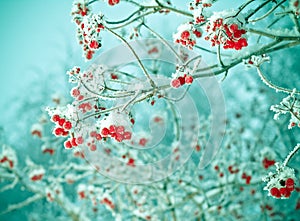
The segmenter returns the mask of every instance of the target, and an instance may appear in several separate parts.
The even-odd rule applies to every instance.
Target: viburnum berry
[[[77,97],[81,94],[80,93],[79,89],[75,88],[74,87],[71,91],[71,96],[76,97]]]
[[[278,198],[280,198],[281,194],[279,189],[275,187],[274,187],[270,190],[270,194],[275,197]]]
[[[181,84],[179,79],[172,79],[171,84],[172,87],[174,88],[178,88],[182,85]]]
[[[247,39],[243,35],[247,33],[244,29],[240,29],[239,25],[237,25],[241,23],[236,19],[235,21],[231,16],[224,16],[225,12],[221,12],[224,14],[219,13],[221,14],[216,13],[210,18],[206,25],[206,30],[208,34],[204,39],[212,42],[212,46],[219,45],[223,45],[224,50],[225,49],[232,49],[239,50],[249,45],[248,44]],[[223,17],[228,17],[228,19],[223,19]]]
[[[292,178],[288,178],[285,183],[287,189],[292,190],[294,190],[294,180]]]
[[[110,133],[109,129],[107,128],[103,128],[101,132],[102,135],[105,136],[109,135]]]
[[[56,114],[52,116],[52,121],[54,122],[58,122],[60,120],[60,116]]]
[[[93,56],[93,54],[94,52],[90,50],[88,51],[87,51],[86,55],[86,59],[89,60],[91,60]]]
[[[62,118],[58,120],[58,124],[59,126],[63,126],[66,121],[66,120]]]
[[[127,165],[132,166],[134,166],[135,160],[133,158],[129,158]]]
[[[64,142],[64,146],[67,150],[68,149],[72,148],[72,145],[70,140],[68,140]]]
[[[90,48],[93,49],[99,49],[97,48],[101,47],[101,45],[98,41],[94,40],[92,40],[89,45]]]
[[[276,173],[269,173],[269,175],[263,178],[263,181],[268,183],[267,184],[263,189],[269,191],[269,195],[270,195],[276,198],[283,198],[281,199],[289,198],[294,190],[295,177],[295,173],[293,169],[288,167],[285,165],[281,165],[278,163],[275,164],[276,168]]]
[[[116,5],[117,4],[121,1],[119,0],[108,0],[108,4],[112,6]]]
[[[64,130],[65,129],[59,127],[54,129],[54,134],[57,136],[61,136],[63,134]]]
[[[72,138],[70,141],[72,146],[75,147],[73,146],[78,146],[77,141],[76,143],[76,138]]]
[[[186,24],[180,25],[177,30],[177,33],[173,35],[174,42],[180,44],[192,50],[196,43],[196,36],[198,39],[202,35],[200,31],[195,29],[192,24],[188,23]]]
[[[130,140],[132,135],[132,133],[128,131],[125,131],[124,134],[124,139],[126,140]]]
[[[76,143],[80,145],[81,144],[83,144],[83,140],[84,141],[82,137],[81,136],[76,138]]]
[[[280,195],[284,197],[289,198],[291,194],[291,190],[290,192],[287,188],[280,188],[279,192],[280,190]]]
[[[192,84],[193,81],[193,77],[191,75],[187,75],[185,78],[185,83],[188,84]]]
[[[63,129],[70,130],[72,127],[72,123],[70,121],[66,121],[63,126],[65,128]]]
[[[92,144],[90,147],[91,152],[92,151],[96,151],[97,148],[95,144]]]

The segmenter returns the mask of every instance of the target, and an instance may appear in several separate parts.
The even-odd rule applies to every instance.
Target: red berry
[[[294,180],[292,178],[288,178],[286,181],[286,188],[290,190],[294,190]]]
[[[62,135],[64,131],[63,128],[57,127],[59,128],[55,128],[54,130],[54,134],[57,136],[58,136]]]
[[[250,184],[251,178],[251,176],[247,176],[246,179],[246,184]]]
[[[128,131],[124,132],[124,136],[123,134],[125,140],[130,140],[132,135],[132,133]]]
[[[193,77],[190,75],[189,75],[185,77],[185,83],[188,84],[192,84],[193,81]]]
[[[66,120],[62,118],[61,119],[60,118],[58,122],[59,126],[63,126]]]
[[[90,150],[92,151],[96,151],[97,148],[95,144],[94,144],[90,146]]]
[[[73,90],[72,88],[71,95],[74,97],[76,97],[80,95],[80,91],[76,88],[74,88]]]
[[[96,131],[91,131],[90,134],[91,137],[96,137],[97,133]]]
[[[72,145],[70,141],[68,140],[64,142],[64,146],[67,150],[68,149],[72,148]]]
[[[280,190],[279,190],[281,195],[287,198],[289,198],[291,194],[291,192],[286,188],[280,188]]]
[[[125,129],[125,127],[123,126],[119,126],[116,128],[116,132],[119,133],[124,133]]]
[[[189,38],[190,36],[190,32],[186,30],[187,31],[183,31],[181,34],[181,38],[185,40]]]
[[[106,127],[102,129],[101,134],[104,136],[106,136],[110,133],[108,127],[107,129]]]
[[[58,115],[53,115],[52,117],[52,121],[55,122],[56,122],[60,120],[60,116]]]
[[[109,128],[109,133],[112,133],[110,134],[115,133],[116,133],[116,126],[115,125],[111,125]]]
[[[78,144],[82,144],[83,142],[83,138],[82,137],[78,137],[76,140],[77,145]]]
[[[185,78],[180,76],[179,78],[178,76],[178,79],[180,83],[180,85],[184,85],[185,83]]]
[[[77,146],[76,139],[77,138],[72,138],[71,143],[72,146]]]
[[[98,49],[100,46],[101,45],[97,42],[99,41],[93,40],[92,40],[89,45],[90,48],[94,49]]]
[[[96,134],[96,138],[97,140],[101,140],[102,138],[103,137],[99,134]]]
[[[173,79],[171,82],[171,86],[175,88],[179,88],[181,85],[179,80],[177,79]]]
[[[279,189],[275,187],[274,187],[270,190],[270,194],[275,197],[278,198],[280,198],[281,194]]]
[[[86,59],[91,60],[93,56],[93,51],[89,50],[86,55]]]
[[[131,166],[135,166],[134,165],[135,160],[131,158],[129,158],[127,165]]]
[[[64,124],[64,129],[69,130],[72,128],[72,123],[70,121],[66,121]]]

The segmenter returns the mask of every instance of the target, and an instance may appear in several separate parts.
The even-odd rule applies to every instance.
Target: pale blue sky
[[[33,75],[41,78],[44,76],[38,76],[37,73],[33,73],[32,68],[37,68],[41,69],[41,75],[49,73],[48,70],[53,71],[59,66],[58,61],[65,58],[68,44],[72,47],[77,47],[74,29],[74,24],[71,23],[70,10],[71,10],[72,0],[15,0],[0,1],[0,28],[1,26],[0,45],[1,50],[0,57],[1,62],[0,69],[0,120],[5,118],[5,109],[4,105],[7,105],[12,97],[17,95],[22,94],[23,90],[31,90],[27,87]]]

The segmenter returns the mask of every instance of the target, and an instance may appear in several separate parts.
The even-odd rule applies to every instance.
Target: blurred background
[[[6,143],[12,146],[16,150],[20,157],[29,155],[37,159],[40,153],[40,142],[30,135],[30,126],[36,122],[45,106],[52,105],[52,99],[56,96],[68,96],[70,87],[67,81],[66,71],[75,65],[82,66],[88,65],[82,57],[82,52],[75,35],[75,26],[71,21],[70,13],[73,0],[26,0],[7,0],[0,2],[0,27],[2,28],[0,38],[1,57],[0,74],[0,115],[1,143]],[[278,136],[277,147],[279,159],[283,158],[294,145],[298,142],[297,138],[299,134],[296,130],[287,130],[287,118],[277,125],[273,121],[273,114],[269,110],[270,105],[277,103],[283,98],[283,94],[277,94],[261,82],[255,71],[246,69],[241,65],[231,71],[229,75],[222,84],[226,103],[227,116],[231,126],[238,128],[242,126],[243,139],[253,141],[252,145],[259,149],[259,144],[263,148],[274,136]],[[285,50],[271,54],[272,64],[263,66],[267,76],[276,83],[282,86],[291,88],[300,86],[299,81],[300,58],[299,47],[292,49]],[[173,20],[166,25],[155,18],[150,21],[157,31],[165,36],[168,40],[172,40],[172,35],[182,21],[174,16]],[[0,211],[7,207],[10,203],[17,202],[19,198],[25,198],[31,194],[17,190],[0,194]],[[18,211],[0,216],[0,220],[24,220],[33,208],[33,204]],[[110,19],[121,17],[126,11],[126,7],[117,13],[113,13],[111,8],[107,8]],[[104,51],[115,43],[108,39],[100,51]],[[267,142],[259,141],[257,145],[254,141],[258,136],[262,136],[262,130]],[[50,207],[44,199],[39,205],[43,205],[44,212]],[[248,211],[260,211],[259,206],[248,207]],[[280,201],[282,208],[289,206],[289,201]],[[296,192],[290,202],[295,202],[300,194]],[[232,5],[232,1],[224,1],[219,7],[228,4]],[[173,1],[179,6],[186,5],[181,1]],[[214,63],[214,59],[210,61],[207,55],[208,63]],[[25,159],[19,159],[21,166]],[[249,155],[252,149],[248,148],[249,152],[244,153]],[[278,201],[271,199],[275,205]],[[60,211],[52,216],[60,215]],[[293,216],[299,215],[298,210]],[[251,142],[242,144],[246,146]],[[299,156],[294,164],[299,161]],[[39,220],[38,217],[31,220]],[[260,123],[264,121],[264,126]]]

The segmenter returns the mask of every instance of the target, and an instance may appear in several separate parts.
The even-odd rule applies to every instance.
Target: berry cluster
[[[99,35],[102,28],[104,30],[104,26],[103,15],[99,15],[91,14],[89,13],[90,9],[87,7],[87,3],[85,2],[83,3],[79,3],[75,4],[74,10],[72,12],[73,19],[77,26],[77,37],[79,42],[82,46],[84,52],[85,58],[89,60],[92,59],[93,55],[97,49],[98,50],[101,46],[101,40]],[[112,1],[108,1],[114,4],[117,4],[114,2],[119,2],[118,0],[114,0]]]
[[[82,137],[78,137],[78,138],[73,137],[71,138],[70,138],[64,142],[64,146],[66,149],[70,149],[77,146],[81,144],[83,144],[83,139]]]
[[[170,83],[170,85],[174,88],[178,88],[183,85],[186,84],[190,85],[191,84],[193,83],[193,78],[191,74],[191,70],[188,68],[181,66],[177,66],[176,68],[176,72],[172,74],[172,79]]]
[[[115,139],[116,141],[121,142],[124,140],[130,140],[132,135],[133,134],[129,131],[126,131],[124,126],[120,125],[119,126],[115,125],[111,125],[108,127],[103,127],[101,131],[101,135],[104,137],[110,137]]]
[[[178,78],[172,79],[171,84],[172,87],[174,88],[178,88],[183,85],[186,84],[192,84],[193,80],[193,77],[190,75],[186,75],[185,73],[185,75],[177,77]]]
[[[267,169],[271,166],[273,166],[275,164],[275,160],[269,160],[269,159],[265,157],[262,162],[264,168]]]
[[[55,123],[56,123],[56,128],[54,128],[53,133],[56,136],[62,136],[64,137],[69,135],[69,132],[72,128],[72,123],[64,118],[61,117],[57,114],[56,114],[52,116],[51,120]]]
[[[281,187],[280,188],[274,187],[270,189],[270,193],[273,197],[277,198],[281,198],[281,197],[285,198],[289,198],[291,194],[291,193],[294,189],[294,180],[291,178],[289,178],[285,180],[281,180],[280,183]]]
[[[71,14],[73,17],[74,21],[76,24],[80,24],[82,22],[83,18],[83,17],[87,16],[90,11],[90,9],[87,4],[87,2],[83,0],[83,1],[76,3],[75,2],[71,13]]]
[[[108,0],[108,4],[111,6],[113,6],[119,3],[121,1],[119,0]]]
[[[212,42],[212,46],[219,45],[223,45],[224,50],[225,49],[232,49],[239,50],[249,45],[248,44],[247,40],[243,35],[247,32],[243,29],[240,29],[238,24],[234,23],[227,23],[230,21],[227,21],[222,18],[216,18],[215,20],[211,18],[207,24],[206,26],[206,30],[208,34],[205,38],[205,40],[210,41]]]
[[[269,195],[275,198],[279,198],[283,199],[288,198],[292,195],[290,194],[295,190],[295,186],[294,188],[296,178],[294,169],[288,167],[284,165],[280,165],[279,163],[275,163],[276,169],[276,173],[271,172],[265,177],[263,179],[264,182],[267,182],[267,184],[264,188],[265,191],[266,189],[269,193]]]
[[[181,44],[182,45],[192,50],[196,43],[196,38],[200,38],[202,35],[201,31],[195,28],[192,24],[188,23],[189,24],[184,24],[179,26],[177,30],[177,33],[173,35],[173,36],[175,43]]]

